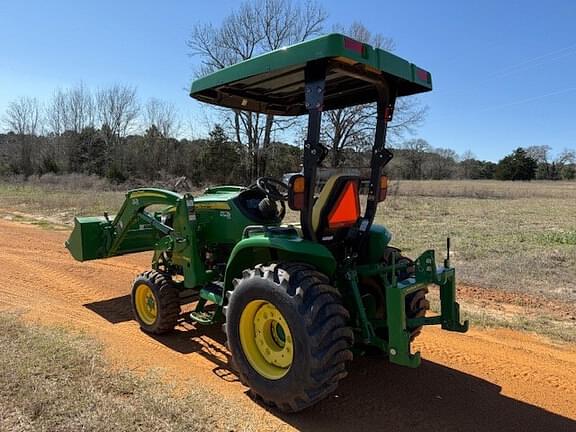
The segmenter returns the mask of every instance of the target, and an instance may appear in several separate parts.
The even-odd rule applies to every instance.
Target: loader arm
[[[164,235],[169,235],[174,232],[174,228],[163,223],[156,218],[154,214],[146,211],[149,206],[156,205],[161,205],[167,208],[171,207],[176,208],[179,202],[183,197],[179,194],[164,190],[148,188],[129,191],[121,208],[111,224],[110,228],[112,233],[111,239],[111,243],[107,249],[107,256],[113,256],[137,251],[133,249],[134,246],[130,244],[131,236],[134,237],[136,230],[140,231],[150,229],[156,230]],[[147,244],[146,250],[154,249],[154,244]]]

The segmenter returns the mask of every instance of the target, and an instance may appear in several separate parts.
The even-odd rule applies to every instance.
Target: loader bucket
[[[110,236],[109,232],[110,224],[105,217],[76,217],[73,230],[69,238],[64,244],[74,258],[79,261],[84,261],[102,258],[106,257],[106,252],[110,244]]]

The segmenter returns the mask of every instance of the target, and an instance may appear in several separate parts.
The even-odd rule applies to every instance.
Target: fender
[[[224,290],[228,291],[233,288],[232,283],[233,279],[242,275],[242,271],[258,264],[279,261],[305,262],[315,266],[317,270],[332,278],[335,272],[337,264],[335,259],[331,252],[323,245],[306,240],[296,235],[273,234],[268,231],[260,234],[247,237],[238,242],[232,251],[228,261],[225,276]]]
[[[367,238],[367,240],[360,255],[360,264],[376,264],[381,262],[384,250],[389,244],[392,238],[392,233],[385,227],[374,223],[370,228]]]

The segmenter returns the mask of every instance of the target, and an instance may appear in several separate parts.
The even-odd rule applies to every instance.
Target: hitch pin
[[[444,267],[446,268],[450,268],[450,237],[447,237],[446,244],[447,249],[445,261],[444,259]]]

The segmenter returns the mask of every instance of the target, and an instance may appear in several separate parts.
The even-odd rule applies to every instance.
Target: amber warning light
[[[290,209],[295,210],[301,210],[304,205],[305,180],[304,176],[300,175],[296,175],[291,177],[289,181],[288,202]]]
[[[387,195],[388,181],[388,177],[386,176],[381,176],[380,181],[380,188],[379,192],[378,201],[381,202],[385,200]]]

